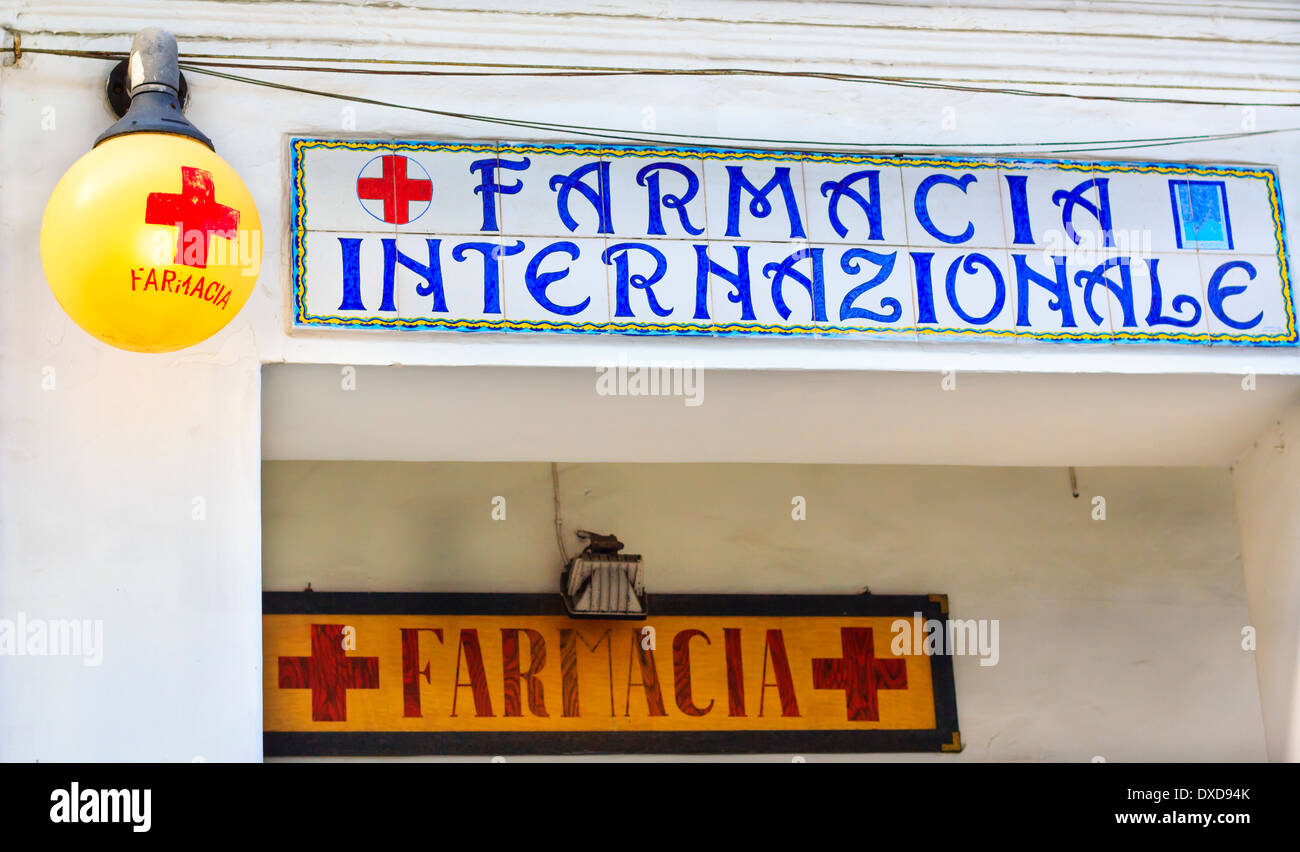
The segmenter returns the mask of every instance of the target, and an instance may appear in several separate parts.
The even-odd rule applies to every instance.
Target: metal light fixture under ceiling
[[[561,593],[570,617],[584,618],[644,619],[649,614],[644,584],[644,567],[641,555],[620,553],[624,545],[615,535],[604,535],[578,529],[575,534],[588,543],[585,549],[567,563],[561,577]]]

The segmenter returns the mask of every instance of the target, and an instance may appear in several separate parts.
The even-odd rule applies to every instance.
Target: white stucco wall
[[[1234,469],[1237,513],[1241,524],[1241,548],[1253,627],[1256,631],[1260,686],[1270,760],[1300,761],[1300,678],[1296,677],[1300,655],[1300,456],[1294,447],[1300,439],[1300,409],[1286,413],[1243,454]]]
[[[36,247],[43,204],[58,178],[112,120],[101,95],[108,62],[29,54],[0,71],[0,616],[103,619],[104,664],[92,670],[71,659],[6,658],[0,671],[0,719],[0,759],[257,759],[261,756],[259,630],[261,577],[259,368],[264,363],[586,366],[617,355],[688,358],[717,368],[1174,373],[1300,373],[1300,361],[1290,352],[1182,347],[854,344],[788,341],[692,341],[365,334],[288,334],[285,325],[285,137],[292,133],[342,133],[341,103],[194,76],[190,116],[251,187],[269,236],[263,274],[249,305],[224,332],[196,348],[171,355],[139,357],[96,343],[63,316],[44,282]],[[1284,4],[1243,4],[1238,14],[1156,14],[1145,4],[1031,3],[1019,10],[981,2],[958,8],[829,3],[558,4],[547,9],[512,0],[489,13],[463,2],[364,4],[345,2],[237,4],[152,0],[112,3],[0,2],[0,26],[21,32],[24,46],[125,50],[136,28],[163,24],[177,33],[184,51],[264,56],[284,54],[554,63],[805,68],[977,79],[1119,82],[1132,94],[1169,94],[1146,85],[1291,86],[1300,75],[1300,21]],[[597,80],[322,77],[313,86],[456,110],[638,128],[650,107],[661,130],[860,141],[865,145],[951,137],[954,149],[973,141],[1178,135],[1242,129],[1242,109],[1011,97],[850,85],[823,80],[736,77]],[[1300,155],[1291,137],[1279,134],[1123,155],[1269,163],[1279,166],[1287,217],[1300,222],[1293,181]],[[355,134],[430,138],[491,136],[495,131],[458,120],[358,105]],[[1260,128],[1294,125],[1291,111],[1259,107],[1252,118]],[[1210,448],[1217,458],[1251,437],[1231,431]],[[1179,426],[1152,416],[1155,435]],[[957,118],[955,130],[942,130],[947,109]],[[203,500],[204,520],[194,520],[195,499]]]

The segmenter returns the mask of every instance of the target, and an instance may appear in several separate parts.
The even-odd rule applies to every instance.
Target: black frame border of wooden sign
[[[302,732],[264,731],[263,748],[265,757],[368,756],[478,756],[712,754],[721,756],[748,754],[956,752],[961,750],[952,659],[950,654],[929,654],[936,723],[935,729],[838,731],[460,732]],[[323,592],[263,592],[263,615],[490,615],[567,616],[558,592],[550,594]],[[649,616],[769,616],[914,617],[946,621],[949,617],[947,595],[649,595]]]

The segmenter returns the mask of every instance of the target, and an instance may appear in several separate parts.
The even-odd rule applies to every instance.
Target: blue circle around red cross
[[[356,187],[358,200],[369,214],[387,224],[405,224],[420,218],[430,207],[432,196],[432,181],[427,171],[414,159],[402,155],[388,154],[375,157],[366,163],[359,172]]]

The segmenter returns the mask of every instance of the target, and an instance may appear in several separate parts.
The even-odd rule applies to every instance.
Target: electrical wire
[[[321,73],[440,74],[465,75],[469,72],[279,65],[251,62],[220,62],[212,60],[255,59],[233,54],[187,54],[179,66],[184,70],[229,81],[329,99],[416,112],[465,121],[582,136],[614,142],[649,144],[729,144],[774,145],[793,151],[824,149],[864,150],[861,142],[822,141],[645,131],[501,117],[399,103],[288,84],[223,71],[222,68],[261,68],[279,71],[308,71]],[[524,69],[505,72],[500,76],[743,75],[815,78],[1023,96],[1072,97],[1077,93],[1037,92],[1029,90],[962,86],[949,83],[929,82],[919,79],[795,71],[768,71],[753,69],[652,69],[606,66],[506,65],[487,63],[379,59],[375,58],[337,59],[286,57],[261,57],[273,61],[302,61]],[[1300,131],[1300,126],[1215,134],[1057,142],[966,142],[873,143],[871,150],[976,150],[984,154],[1037,152],[1055,154],[1127,150],[1217,141]],[[1106,95],[1076,95],[1087,100],[1110,100],[1134,103],[1168,103],[1204,106],[1300,106],[1290,104],[1123,97]],[[22,47],[22,53],[119,60],[127,55],[121,52]],[[14,47],[2,50],[17,53]]]
[[[246,55],[193,53],[185,55],[184,63],[192,67],[406,76],[600,77],[605,76],[756,76],[812,79],[964,92],[1029,97],[1053,97],[1149,104],[1168,104],[1206,106],[1300,107],[1300,102],[1221,100],[1133,96],[1038,90],[1004,86],[981,86],[972,84],[986,81],[857,74],[805,70],[720,67],[716,68],[672,69],[619,66],[562,65],[470,62],[443,60],[406,60],[371,58],[272,56],[255,57]],[[127,55],[121,52],[23,47],[23,53],[71,56],[86,58],[122,59]],[[1169,88],[1199,88],[1206,91],[1240,90],[1295,94],[1300,90],[1284,88],[1165,86]],[[352,67],[405,65],[476,70],[438,71],[427,68]],[[1053,83],[1040,81],[1036,85],[1117,85],[1093,83]],[[1161,86],[1142,83],[1143,88],[1157,88]],[[271,64],[286,62],[314,64]]]
[[[551,462],[550,468],[553,490],[554,522],[557,546],[561,559],[561,564],[567,567],[569,560],[564,542],[558,468],[558,462]]]
[[[515,119],[438,109],[318,90],[222,72],[210,68],[192,67],[182,62],[182,67],[193,72],[228,80],[309,95],[377,106],[419,112],[464,120],[586,136],[621,142],[661,144],[666,140],[717,143],[735,143],[779,145],[793,151],[830,148],[863,150],[860,143],[685,134],[662,131],[629,131],[606,127]],[[1018,153],[1031,148],[1042,153],[1068,153],[1168,146],[1196,142],[1215,141],[1300,131],[1300,127],[1292,127],[1218,134],[1201,134],[1173,137],[1087,141],[1012,143],[875,143],[870,150],[924,148],[948,150],[976,148],[997,148],[1002,150],[982,153]],[[813,146],[807,149],[797,146]]]

